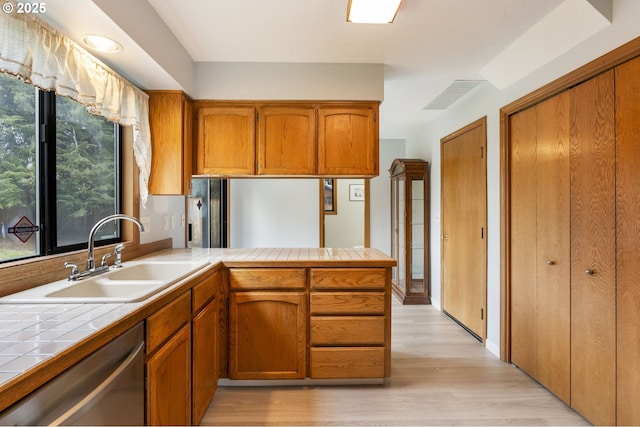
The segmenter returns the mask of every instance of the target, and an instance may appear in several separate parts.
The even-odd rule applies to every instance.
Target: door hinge
[[[484,320],[484,310],[482,307],[480,310],[480,319],[483,320]]]
[[[484,239],[484,227],[481,227],[481,239]]]
[[[481,158],[484,158],[484,147],[480,147],[481,149]]]

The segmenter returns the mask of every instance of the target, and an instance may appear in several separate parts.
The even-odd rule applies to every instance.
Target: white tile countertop
[[[173,249],[165,250],[142,258],[151,261],[185,261],[198,263],[199,267],[187,276],[143,301],[130,303],[10,303],[11,295],[1,298],[0,311],[0,396],[18,383],[24,389],[41,384],[40,379],[34,382],[30,376],[41,373],[53,364],[66,365],[59,360],[71,355],[84,343],[89,340],[100,341],[108,330],[123,329],[123,318],[132,326],[153,312],[161,301],[177,291],[197,273],[209,267],[214,268],[222,263],[228,266],[275,266],[290,265],[313,266],[335,266],[354,265],[388,267],[395,265],[395,261],[377,249],[280,248],[264,248],[260,249]],[[54,374],[47,372],[47,376]]]

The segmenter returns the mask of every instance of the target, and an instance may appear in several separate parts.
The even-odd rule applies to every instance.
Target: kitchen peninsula
[[[132,303],[48,304],[6,303],[12,295],[5,297],[0,322],[16,333],[0,336],[0,411],[5,409],[140,322],[145,322],[147,394],[147,424],[197,424],[215,389],[218,375],[233,384],[236,380],[337,381],[381,382],[390,375],[391,269],[395,261],[377,249],[294,248],[289,249],[171,249],[158,252],[144,258],[156,262],[192,261],[200,265],[197,270],[146,300]],[[154,377],[158,372],[168,372],[177,377],[182,372],[189,377],[181,379],[186,390],[165,389],[162,376]],[[184,403],[182,410],[164,408],[162,402],[179,395]],[[159,356],[180,354],[189,356],[177,365],[183,370],[168,368],[163,363],[174,363],[179,359]],[[62,321],[69,324],[67,337],[57,340],[51,330],[60,330]],[[23,342],[16,342],[20,331],[34,332]],[[164,353],[172,342],[181,350],[177,353]]]

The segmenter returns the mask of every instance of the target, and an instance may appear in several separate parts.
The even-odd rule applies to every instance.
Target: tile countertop
[[[0,304],[0,411],[11,403],[6,391],[19,385],[16,396],[22,397],[26,391],[34,389],[90,353],[87,348],[105,343],[114,336],[108,337],[106,332],[110,330],[112,334],[120,334],[142,320],[183,291],[180,287],[191,278],[187,277],[143,301],[132,303],[60,304]],[[143,258],[158,261],[191,261],[202,262],[202,267],[193,274],[208,268],[215,268],[222,265],[234,267],[255,267],[292,265],[307,266],[337,266],[390,267],[396,265],[395,261],[377,249],[283,248],[259,248],[255,249],[168,249]],[[88,341],[96,341],[88,346]]]

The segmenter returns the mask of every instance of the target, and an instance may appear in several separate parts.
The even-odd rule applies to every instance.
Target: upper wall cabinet
[[[197,117],[198,123],[197,148],[197,158],[196,175],[251,175],[255,173],[255,126],[256,110],[254,106],[209,106],[198,109]]]
[[[316,133],[315,112],[313,105],[292,107],[281,106],[264,106],[260,108],[258,118],[259,127],[258,140],[258,174],[265,175],[311,175],[316,173]]]
[[[161,195],[188,195],[191,190],[191,178],[193,166],[193,127],[192,120],[193,116],[192,101],[180,91],[149,91],[149,108],[152,149],[152,161],[149,188],[150,194]]]
[[[318,171],[320,175],[378,175],[378,157],[379,137],[377,115],[378,111],[377,104],[371,105],[335,107],[329,106],[325,107],[321,106],[318,110]]]
[[[239,102],[199,101],[197,105],[197,175],[248,176],[256,175],[269,176],[351,176],[368,177],[378,175],[378,102],[291,102],[273,101]]]

